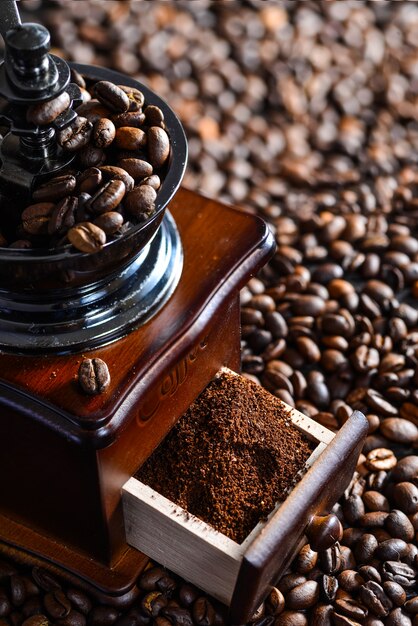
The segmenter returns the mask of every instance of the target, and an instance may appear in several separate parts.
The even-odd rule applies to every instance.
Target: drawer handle
[[[343,532],[343,528],[341,522],[335,514],[331,514],[327,515],[314,515],[310,520],[306,528],[305,533],[308,538],[311,549],[317,552],[325,550],[333,546],[336,542],[341,540]]]

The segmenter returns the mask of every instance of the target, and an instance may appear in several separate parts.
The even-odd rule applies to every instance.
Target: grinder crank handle
[[[2,0],[2,9],[0,13],[0,32],[4,39],[7,31],[20,25],[21,23],[20,16],[17,7],[16,0]]]

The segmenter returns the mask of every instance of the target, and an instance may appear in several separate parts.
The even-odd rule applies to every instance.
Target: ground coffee
[[[212,381],[188,410],[169,435],[139,471],[137,477],[163,495],[210,524],[235,541],[242,542],[256,524],[272,510],[276,502],[284,499],[312,451],[313,445],[291,422],[286,406],[260,386],[242,377],[224,371]]]

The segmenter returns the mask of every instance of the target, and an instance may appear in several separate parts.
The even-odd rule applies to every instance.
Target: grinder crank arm
[[[4,39],[5,35],[9,30],[18,26],[21,24],[20,16],[16,4],[16,0],[2,0],[2,9],[0,15],[0,32]]]

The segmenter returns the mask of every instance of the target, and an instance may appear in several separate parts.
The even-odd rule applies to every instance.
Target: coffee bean
[[[70,97],[66,91],[64,91],[57,97],[51,100],[37,104],[31,105],[27,108],[26,118],[29,123],[43,126],[51,123],[70,106]]]
[[[318,553],[311,549],[309,544],[306,544],[299,552],[296,558],[295,566],[296,570],[302,574],[305,574],[311,571],[316,565],[318,557]]]
[[[387,561],[383,563],[382,572],[383,579],[386,580],[398,583],[403,587],[407,589],[414,588],[416,581],[414,569],[406,564],[398,561]]]
[[[100,215],[94,220],[93,224],[99,228],[108,236],[113,234],[117,232],[121,227],[123,223],[123,217],[120,213],[113,211],[108,211]]]
[[[407,542],[412,541],[414,537],[414,528],[412,524],[405,513],[397,509],[393,509],[386,518],[384,523],[385,527],[392,537],[401,539]]]
[[[116,115],[112,115],[112,120],[116,128],[125,127],[131,127],[140,128],[144,125],[145,121],[145,114],[140,111],[131,112],[130,111],[122,113]]]
[[[94,95],[100,103],[111,111],[118,113],[123,113],[129,110],[130,106],[130,101],[128,95],[118,86],[108,81],[98,81],[94,87]]]
[[[308,620],[306,615],[302,612],[289,610],[285,610],[279,615],[277,617],[274,622],[274,626],[308,626]]]
[[[79,589],[75,588],[69,588],[66,593],[67,597],[71,603],[78,611],[84,615],[88,614],[92,607],[92,602],[88,595],[83,592]]]
[[[84,392],[91,395],[99,394],[106,390],[110,383],[110,376],[108,368],[105,362],[99,358],[89,359],[91,358],[82,360],[79,368],[78,375],[79,384]]]
[[[99,169],[107,180],[118,180],[122,181],[125,186],[126,192],[131,191],[134,187],[134,179],[129,175],[127,171],[120,167],[112,166],[101,166]]]
[[[147,161],[137,158],[126,158],[118,160],[118,167],[124,170],[136,181],[140,180],[147,177],[151,176],[153,172],[153,168],[151,164]]]
[[[78,204],[78,199],[72,195],[60,201],[55,207],[52,212],[47,226],[49,235],[56,235],[63,236],[68,230],[74,226],[75,220],[75,215]]]
[[[325,602],[332,602],[335,600],[339,585],[338,580],[334,576],[322,575],[319,580],[320,591],[320,595]]]
[[[52,202],[43,202],[28,206],[22,213],[22,225],[25,232],[31,235],[43,235],[48,233],[48,226],[50,218],[55,206]]]
[[[333,622],[332,620],[333,610],[333,606],[329,604],[317,604],[312,610],[310,622],[313,626],[332,626]]]
[[[360,626],[360,623],[345,615],[342,615],[336,612],[334,612],[333,617],[333,623],[337,626]]]
[[[140,184],[144,185],[148,185],[154,189],[156,191],[160,190],[161,185],[161,181],[160,177],[156,174],[153,174],[142,179]]]
[[[61,175],[63,176],[58,176],[51,179],[47,182],[40,185],[32,194],[32,198],[36,203],[45,202],[53,202],[71,194],[74,190],[76,186],[76,178],[72,175]]]
[[[323,572],[330,575],[335,575],[342,567],[342,560],[341,549],[338,542],[331,547],[319,553],[320,566]]]
[[[381,576],[379,572],[376,568],[371,565],[362,565],[358,570],[362,577],[367,581],[371,581],[379,583],[381,583]]]
[[[383,589],[394,605],[399,606],[404,606],[407,597],[406,593],[402,586],[395,582],[389,581],[385,581],[383,584]]]
[[[99,188],[88,203],[88,207],[94,215],[98,215],[114,209],[120,204],[125,195],[126,189],[124,183],[120,180],[114,180],[112,179]]]
[[[37,566],[32,568],[32,577],[38,587],[42,589],[47,592],[56,590],[62,588],[59,582],[51,573],[44,569]]]
[[[283,576],[278,582],[278,588],[284,596],[291,590],[297,586],[302,584],[302,583],[306,582],[307,578],[303,575],[295,573],[290,573]]]
[[[120,127],[116,129],[115,139],[115,143],[118,148],[122,150],[134,151],[138,151],[146,145],[147,141],[147,134],[142,130],[138,128],[130,127]],[[150,159],[151,165],[153,161]]]
[[[90,121],[82,117],[76,117],[72,124],[59,132],[57,138],[58,144],[65,150],[70,152],[77,151],[87,145],[91,137],[93,125]]]
[[[377,448],[372,450],[368,453],[366,463],[368,468],[373,471],[380,470],[389,470],[396,466],[397,461],[395,456],[391,450],[384,448]]]
[[[13,606],[17,607],[21,606],[25,602],[27,595],[24,580],[21,576],[17,574],[13,574],[10,578],[9,584],[10,586],[10,599]]]
[[[164,115],[162,110],[158,107],[154,105],[149,105],[145,108],[144,112],[147,124],[150,126],[162,126],[164,123]]]
[[[291,308],[294,315],[312,315],[314,318],[324,312],[325,308],[325,303],[323,299],[317,296],[311,295],[300,295],[298,299],[292,302]]]
[[[164,616],[168,618],[170,622],[176,626],[193,626],[193,619],[189,611],[180,607],[174,606],[169,606],[164,609]]]
[[[367,608],[351,598],[342,598],[335,601],[335,608],[338,613],[346,616],[354,620],[364,620],[368,613]]]
[[[113,626],[118,618],[119,612],[116,608],[109,606],[103,606],[97,605],[89,612],[89,623],[93,626]]]
[[[114,139],[116,134],[116,130],[115,126],[111,120],[106,118],[101,118],[94,123],[92,134],[92,140],[95,146],[102,149],[108,148],[112,143]]]
[[[391,611],[388,616],[385,623],[389,626],[412,626],[412,622],[409,616],[404,613],[401,608],[396,608]]]
[[[390,510],[390,505],[386,497],[378,491],[371,490],[365,492],[363,496],[363,501],[366,507],[369,511],[373,511],[378,512],[378,511],[389,512]]]
[[[45,615],[40,614],[38,615],[33,615],[29,617],[22,622],[22,626],[49,626],[50,623],[48,619]]]
[[[365,581],[358,571],[347,569],[338,574],[338,583],[341,588],[349,593],[354,593],[352,592],[358,591],[359,588]]]
[[[140,111],[145,101],[144,94],[138,89],[132,86],[118,85],[121,90],[125,92],[128,97],[129,101],[129,107],[128,111],[132,112],[133,111],[135,112]]]
[[[102,148],[98,148],[90,144],[78,151],[78,158],[81,166],[85,168],[97,167],[101,165],[105,162],[106,158],[106,153]]]
[[[215,619],[215,613],[214,609],[212,605],[206,597],[202,596],[195,601],[193,605],[192,613],[194,621],[198,626],[213,626]]]
[[[67,617],[70,612],[71,608],[71,604],[67,597],[62,591],[58,589],[47,593],[44,599],[44,605],[47,613],[51,618],[55,620]]]
[[[407,543],[401,539],[396,538],[392,538],[384,541],[380,543],[375,552],[377,557],[382,560],[392,560],[401,559],[406,554],[407,548]]]
[[[354,524],[364,515],[365,511],[365,506],[362,498],[358,495],[351,495],[343,501],[342,507],[345,518],[349,524]]]
[[[381,511],[376,511],[374,512],[369,512],[364,514],[359,520],[359,525],[365,528],[374,529],[380,529],[384,527],[385,521],[389,514],[389,513]]]
[[[142,221],[151,215],[155,209],[155,203],[157,195],[154,189],[147,185],[141,185],[136,187],[126,195],[125,202],[125,206],[128,213],[137,220]]]
[[[77,188],[80,193],[90,193],[94,192],[98,188],[102,181],[102,173],[99,168],[95,167],[88,168],[77,177]]]
[[[399,460],[396,466],[392,469],[391,474],[391,478],[397,482],[410,481],[418,472],[418,456],[406,456]]]
[[[380,428],[383,435],[392,441],[402,443],[413,443],[418,441],[418,427],[411,422],[405,419],[393,417],[394,418],[388,418],[382,421]],[[396,414],[396,408],[394,412]]]
[[[155,169],[159,169],[164,165],[168,158],[170,153],[170,142],[166,131],[158,126],[151,126],[147,132],[147,140],[149,159],[151,164]]]
[[[108,118],[111,113],[110,109],[103,105],[96,99],[92,99],[87,102],[80,105],[76,110],[77,114],[82,117],[86,118],[93,124],[101,118]]]
[[[83,614],[75,610],[71,610],[65,618],[61,618],[56,621],[57,626],[86,626],[87,622],[86,618]]]
[[[362,563],[366,563],[370,561],[373,557],[376,550],[378,546],[378,542],[374,535],[369,533],[365,533],[360,539],[357,543],[354,550],[354,554],[357,562]]]
[[[81,222],[70,228],[67,234],[68,239],[77,250],[87,253],[94,253],[101,249],[106,242],[106,236],[103,230],[89,222]]]
[[[276,616],[280,614],[284,610],[285,606],[285,600],[283,595],[281,591],[277,588],[273,587],[265,601],[265,611],[267,615],[271,615]]]
[[[368,389],[365,395],[365,401],[370,408],[375,411],[380,415],[384,416],[389,415],[387,416],[393,415],[397,413],[397,409],[384,398],[381,394],[374,390]],[[384,363],[384,358],[380,364],[379,370],[382,371],[382,366]],[[385,420],[386,423],[388,420]]]
[[[309,580],[295,587],[285,595],[286,606],[293,610],[299,610],[306,609],[314,605],[317,601],[319,597],[319,584],[315,581]]]
[[[402,482],[395,485],[392,496],[395,503],[399,508],[401,510],[408,515],[412,515],[418,512],[418,487],[414,484],[410,482]]]
[[[373,581],[369,581],[360,587],[359,594],[361,601],[368,609],[378,617],[386,617],[392,607],[392,603],[385,593],[381,585]]]

